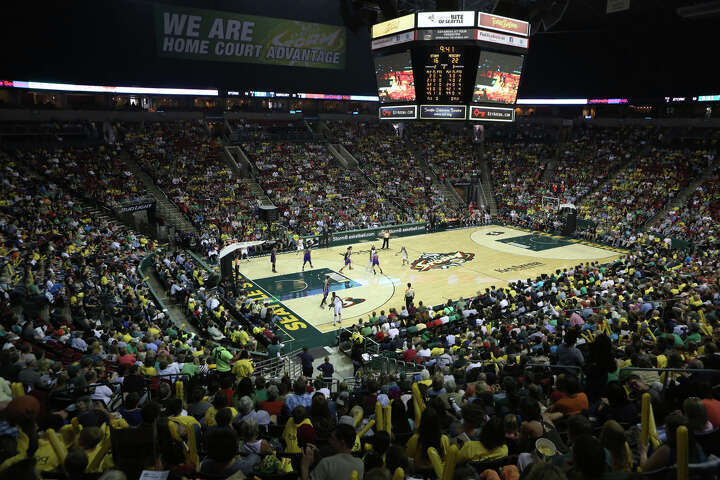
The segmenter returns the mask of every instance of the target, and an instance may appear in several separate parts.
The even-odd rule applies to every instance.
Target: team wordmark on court
[[[417,259],[412,262],[411,269],[419,271],[426,271],[434,269],[447,269],[451,267],[459,266],[473,259],[476,254],[460,251],[444,253],[424,253]]]
[[[495,269],[496,272],[503,273],[525,270],[526,269],[538,267],[545,265],[541,262],[530,262],[523,264],[510,266],[510,267]]]

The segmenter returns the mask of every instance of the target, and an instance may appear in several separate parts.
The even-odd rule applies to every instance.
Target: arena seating
[[[362,124],[354,127],[354,141],[345,143],[348,150],[353,154],[360,164],[360,168],[384,195],[406,212],[403,221],[413,220],[418,221],[425,218],[427,212],[433,211],[441,222],[444,218],[454,218],[459,215],[445,198],[441,189],[423,169],[416,157],[421,148],[420,144],[398,138],[388,125]]]
[[[692,151],[663,148],[651,148],[612,178],[583,202],[578,215],[594,223],[596,227],[585,231],[587,238],[618,244],[623,241],[669,203],[700,171],[706,160]]]
[[[120,149],[112,146],[60,146],[50,149],[34,149],[30,148],[16,151],[17,157],[48,177],[60,180],[68,188],[77,194],[110,208],[115,208],[125,203],[151,198],[142,183],[134,177],[120,157]]]
[[[200,127],[185,122],[156,124],[144,129],[137,128],[128,132],[125,138],[126,144],[131,148],[136,159],[171,200],[187,215],[203,236],[202,243],[210,249],[221,246],[229,239],[249,241],[268,237],[267,225],[259,219],[256,213],[256,201],[245,183],[234,177],[229,167],[219,155],[219,149]]]
[[[407,137],[412,137],[414,141],[422,145],[425,159],[440,180],[449,180],[455,182],[466,182],[480,175],[480,168],[473,155],[472,134],[466,129],[454,129],[444,128],[438,124],[421,124],[414,127]]]
[[[319,233],[325,222],[332,231],[348,230],[398,222],[400,216],[399,208],[385,198],[356,170],[342,168],[323,145],[308,143],[264,142],[244,145],[244,149],[250,156],[259,172],[259,180],[262,187],[281,211],[283,222],[291,232],[305,236]]]
[[[542,198],[561,185],[561,200],[578,202],[583,217],[599,226],[583,233],[591,239],[622,243],[631,253],[609,264],[587,263],[514,282],[438,305],[413,304],[372,315],[340,339],[350,343],[355,376],[346,382],[297,375],[277,378],[257,374],[261,357],[282,351],[273,310],[224,285],[210,292],[211,272],[193,254],[169,248],[88,211],[85,198],[110,207],[144,193],[135,179],[127,175],[116,148],[69,147],[1,153],[0,207],[2,320],[0,367],[0,437],[8,445],[0,457],[2,475],[21,478],[30,457],[47,478],[94,478],[118,468],[134,479],[149,467],[170,471],[168,478],[230,478],[237,473],[262,479],[321,478],[324,466],[341,457],[360,478],[445,478],[452,467],[458,479],[482,478],[627,479],[641,466],[644,477],[663,478],[672,470],[681,437],[677,427],[687,426],[691,474],[716,477],[720,452],[720,393],[718,257],[714,239],[718,217],[717,169],[694,190],[687,203],[660,219],[650,232],[706,242],[702,249],[682,250],[635,232],[705,171],[708,157],[703,147],[642,145],[643,132],[578,131],[558,149],[550,134],[540,128],[495,135],[486,148],[502,218],[542,226]],[[277,205],[292,232],[311,232],[326,218],[336,230],[423,217],[429,209],[453,215],[415,157],[412,146],[378,126],[358,126],[366,134],[344,136],[342,143],[357,157],[365,174],[340,169],[322,145],[267,139],[244,145],[259,172],[259,182]],[[200,128],[187,123],[124,127],[123,143],[163,190],[204,229],[219,235],[254,238],[253,222],[236,225],[228,217],[252,215],[252,199],[232,178]],[[141,260],[152,253],[152,273],[172,307],[180,307],[199,334],[173,323],[146,285]],[[463,146],[449,143],[435,149],[431,164],[457,175],[466,171]],[[419,373],[378,372],[362,354],[372,346],[379,357],[413,364]],[[640,435],[655,435],[648,409],[665,437],[648,451]],[[357,127],[328,125],[332,133]],[[136,455],[140,446],[154,455]],[[552,176],[542,179],[550,163]]]
[[[710,244],[717,239],[717,224],[720,219],[720,190],[718,190],[718,183],[720,179],[720,171],[716,168],[709,177],[698,186],[687,201],[669,211],[667,216],[659,220],[650,230],[664,237],[670,236]]]

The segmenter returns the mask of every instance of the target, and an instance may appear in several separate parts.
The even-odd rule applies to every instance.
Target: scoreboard
[[[461,102],[463,94],[463,73],[465,62],[464,47],[449,44],[431,47],[425,56],[425,96],[427,101],[456,103]]]
[[[379,117],[388,120],[411,119],[438,119],[505,122],[514,121],[514,108],[524,62],[529,46],[529,26],[527,22],[474,11],[453,12],[423,12],[412,14],[375,25],[372,30],[372,47],[380,102]]]

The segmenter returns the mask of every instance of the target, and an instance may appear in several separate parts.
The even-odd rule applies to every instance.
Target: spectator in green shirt
[[[198,357],[193,357],[192,360],[186,361],[183,365],[181,372],[182,374],[187,375],[191,377],[201,372],[200,370]]]
[[[693,343],[701,344],[701,336],[699,332],[699,328],[697,324],[693,323],[689,327],[689,333],[685,339],[684,344]]]
[[[257,408],[261,402],[267,401],[268,396],[267,395],[266,385],[265,380],[262,376],[257,376],[255,382],[255,391],[253,395],[253,399],[255,404]]]
[[[278,338],[276,337],[275,337],[270,345],[268,345],[267,350],[268,356],[269,358],[273,358],[279,356],[280,352],[281,352],[284,345],[280,343]]]
[[[216,371],[220,373],[226,373],[230,372],[231,368],[231,364],[234,359],[233,355],[224,347],[219,345],[213,349],[212,354],[216,364]]]

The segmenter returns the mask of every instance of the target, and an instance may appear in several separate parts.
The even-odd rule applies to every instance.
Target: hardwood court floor
[[[271,272],[269,257],[262,257],[241,264],[241,272],[261,290],[302,320],[288,333],[299,340],[312,340],[312,336],[335,330],[331,310],[319,307],[322,297],[322,284],[326,274],[330,276],[331,289],[344,300],[342,327],[353,325],[361,318],[366,320],[372,312],[402,307],[407,283],[411,282],[416,292],[415,299],[429,306],[461,297],[472,296],[490,286],[505,286],[510,281],[527,278],[590,261],[609,262],[623,255],[623,251],[557,236],[492,225],[390,239],[390,250],[379,250],[379,258],[384,274],[373,275],[368,269],[369,250],[373,244],[379,249],[383,241],[353,244],[353,270],[345,269],[339,274],[346,246],[312,250],[313,267],[301,272],[302,254],[289,253],[277,256],[277,274]],[[405,245],[413,268],[401,265],[400,247]]]

